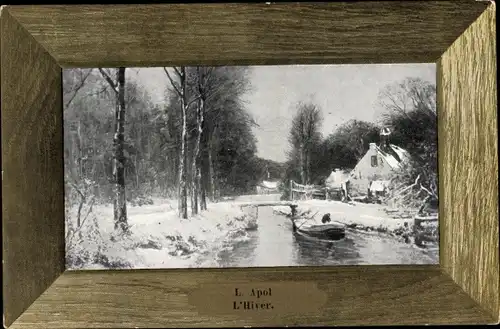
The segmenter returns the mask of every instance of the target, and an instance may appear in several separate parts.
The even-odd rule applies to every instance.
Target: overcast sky
[[[285,161],[289,147],[287,139],[292,118],[296,110],[295,105],[300,101],[313,101],[322,108],[324,119],[322,132],[325,137],[334,131],[336,126],[351,119],[356,119],[375,122],[383,111],[377,104],[379,90],[386,85],[410,77],[419,77],[434,84],[436,80],[436,64],[393,64],[373,65],[298,65],[276,66],[252,66],[251,77],[252,91],[245,96],[247,108],[259,125],[255,130],[258,143],[258,155],[263,158],[279,161]],[[146,87],[155,102],[162,103],[168,82],[162,68],[142,68],[140,69],[131,69],[129,74]]]

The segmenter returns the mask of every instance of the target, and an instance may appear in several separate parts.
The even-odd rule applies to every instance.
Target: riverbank
[[[412,215],[396,216],[394,210],[388,209],[381,205],[360,203],[356,202],[348,203],[333,200],[329,201],[321,200],[306,200],[298,202],[297,212],[300,215],[310,224],[321,224],[321,220],[324,214],[329,213],[332,221],[340,222],[349,228],[361,231],[370,232],[386,233],[395,236],[410,236],[413,223]],[[272,209],[278,214],[286,216],[290,216],[291,211],[289,207],[277,206]],[[300,225],[300,219],[297,225]]]
[[[346,239],[327,244],[318,243],[312,239],[304,239],[293,234],[292,224],[289,220],[273,212],[272,207],[262,207],[259,211],[259,229],[250,233],[251,239],[247,242],[238,244],[231,250],[209,258],[213,262],[208,262],[204,266],[215,267],[262,267],[291,266],[330,266],[369,265],[438,264],[439,260],[438,250],[423,249],[385,234],[374,232],[368,232],[349,230]]]
[[[257,228],[256,219],[250,211],[244,211],[237,206],[225,202],[209,204],[207,210],[187,219],[180,219],[177,214],[175,201],[157,199],[152,205],[128,206],[128,220],[131,234],[119,236],[115,234],[113,227],[113,207],[109,205],[94,206],[86,221],[79,232],[75,234],[67,233],[67,241],[66,252],[68,269],[151,268],[175,268],[196,267],[204,256],[227,247],[236,241],[247,241],[249,231]],[[68,210],[69,218],[74,218],[77,210],[72,208]]]

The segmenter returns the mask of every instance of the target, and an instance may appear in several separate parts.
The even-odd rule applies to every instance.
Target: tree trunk
[[[125,107],[125,67],[120,67],[117,72],[118,98],[116,112],[116,129],[114,137],[114,169],[115,190],[114,211],[114,219],[115,229],[120,230],[123,232],[128,232],[126,201],[125,186],[125,167],[124,144]]]
[[[144,157],[142,156],[141,155],[141,159],[138,163],[138,157],[136,153],[135,158],[136,178],[136,183],[138,191],[140,188],[141,182],[140,177],[144,179],[141,171],[142,169],[142,165]],[[144,154],[142,142],[142,135],[143,119],[141,115],[141,120],[139,130],[138,128],[137,144],[137,148],[140,155]]]
[[[135,155],[134,158],[135,175],[136,177],[136,188],[138,192],[139,190],[140,183],[139,180],[139,165],[137,159],[137,155]]]
[[[97,172],[98,165],[97,158],[96,145],[96,141],[97,140],[93,139],[92,156],[92,166],[91,175],[92,179],[94,182],[99,182],[99,176]],[[99,188],[100,184],[98,183],[96,185],[95,183],[93,190],[94,194],[96,197],[100,198],[100,192]]]
[[[78,165],[78,179],[81,180],[83,179],[83,149],[81,133],[81,118],[78,118],[77,134],[78,148],[78,159],[77,157]]]
[[[199,184],[200,192],[200,210],[207,210],[207,188],[209,184],[209,179],[208,156],[208,148],[207,129],[205,129],[205,119],[202,126],[202,136],[201,145],[203,145],[202,149],[200,165],[201,166],[200,177],[200,186]]]
[[[209,138],[208,153],[208,162],[209,188],[210,198],[212,202],[215,202],[216,197],[215,192],[215,181],[214,177],[215,173],[214,172],[212,154],[212,134]]]
[[[191,189],[192,201],[192,213],[197,215],[198,211],[198,198],[200,190],[200,186],[201,174],[199,167],[198,169],[199,158],[201,139],[203,132],[204,119],[205,103],[205,75],[199,67],[197,67],[197,87],[199,96],[197,109],[196,116],[197,126],[196,137],[193,154],[192,163],[192,170],[191,170],[193,177]]]
[[[195,205],[194,207],[198,212],[199,207],[199,203],[200,187],[200,179],[201,177],[200,170],[201,169],[197,168],[196,174],[194,178],[195,182],[194,190],[193,192],[195,196],[194,201],[195,201]]]
[[[309,184],[311,181],[310,173],[311,169],[309,158],[309,153],[306,147],[305,153],[304,170],[306,179],[305,180],[305,185],[309,185]]]
[[[194,148],[192,160],[192,171],[193,178],[191,184],[191,192],[192,202],[191,206],[192,210],[192,214],[198,214],[198,200],[199,184],[200,180],[198,176],[199,176],[199,170],[197,165],[198,161],[200,147],[201,137],[203,131],[202,126],[204,118],[203,114],[205,101],[201,96],[198,102],[196,117],[197,117],[197,133]]]
[[[202,173],[201,175],[202,170],[199,170],[198,181],[198,189],[200,197],[200,209],[203,210],[207,210],[207,192],[205,188],[205,184],[203,184],[202,177]]]
[[[304,146],[302,145],[301,144],[299,151],[300,172],[301,180],[301,184],[305,185],[306,183],[305,164],[304,150]]]
[[[186,91],[186,71],[185,67],[180,68],[181,75],[180,73],[181,92],[182,94],[180,98],[181,103],[182,119],[181,147],[180,153],[179,164],[179,203],[178,207],[180,217],[186,219],[188,218],[187,205],[187,188],[186,184],[187,178],[186,170],[187,162],[187,150],[186,150],[188,142],[187,125],[187,119],[186,114],[187,110]]]
[[[78,140],[78,136],[76,137],[75,138],[74,134],[70,134],[71,141],[72,141],[70,153],[71,158],[70,159],[69,165],[72,177],[71,178],[76,182],[80,180],[79,166],[78,153],[79,144]]]
[[[206,192],[206,190],[203,184],[200,184],[200,190],[201,188],[200,195],[200,209],[203,210],[207,210]]]

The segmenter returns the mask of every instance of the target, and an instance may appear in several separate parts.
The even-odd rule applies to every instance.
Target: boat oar
[[[311,217],[310,217],[306,220],[298,227],[296,228],[298,229],[302,226],[309,220],[313,218],[315,218],[313,217],[317,215],[316,214],[320,211],[318,211]]]

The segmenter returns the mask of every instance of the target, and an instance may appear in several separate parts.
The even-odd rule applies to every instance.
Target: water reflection
[[[348,237],[342,240],[330,242],[325,242],[305,237],[298,234],[294,234],[294,239],[295,247],[297,251],[295,260],[298,265],[307,265],[311,266],[328,265],[339,265],[358,264],[361,256],[356,247],[355,241],[352,238]]]
[[[268,208],[263,207],[259,210],[258,229],[249,233],[250,237],[248,241],[236,243],[228,248],[220,251],[215,262],[218,267],[256,267],[279,266],[303,266],[381,264],[438,264],[438,252],[427,252],[413,245],[406,244],[381,234],[367,233],[351,230],[347,230],[345,239],[332,242],[320,241],[293,233],[291,222],[283,216],[276,215]]]
[[[219,252],[217,257],[218,259],[216,264],[220,267],[243,267],[252,266],[255,262],[255,251],[258,244],[258,237],[256,232],[251,232],[251,236],[250,240],[236,243],[229,249],[225,249]]]

